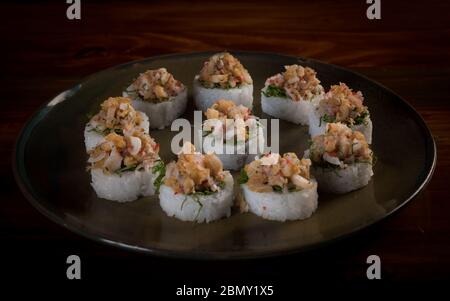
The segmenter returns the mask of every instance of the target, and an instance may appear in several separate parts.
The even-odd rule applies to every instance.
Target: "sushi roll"
[[[137,131],[131,135],[123,136],[112,132],[105,137],[102,143],[98,144],[93,150],[89,151],[88,168],[91,174],[91,184],[95,191],[98,197],[119,202],[126,202],[135,200],[140,196],[149,196],[155,193],[163,176],[164,170],[164,162],[158,157],[159,145],[147,134],[142,131]]]
[[[340,194],[349,192],[363,187],[367,185],[373,175],[372,166],[374,162],[374,156],[363,134],[358,131],[354,131],[344,124],[340,123],[327,123],[325,134],[314,136],[310,147],[305,153],[305,157],[309,157],[312,162],[311,172],[318,181],[320,189],[328,192]]]
[[[365,137],[367,143],[372,144],[372,123],[368,109],[363,103],[364,98],[360,91],[356,92],[352,91],[345,83],[339,83],[341,84],[331,86],[330,91],[326,93],[322,99],[310,113],[309,132],[312,137],[325,133],[327,124],[337,122],[344,123],[353,130],[361,132]]]
[[[163,210],[168,216],[177,218],[184,221],[193,221],[198,223],[207,222],[207,223],[221,218],[230,216],[233,203],[233,187],[234,183],[231,175],[228,171],[224,171],[220,160],[213,154],[203,154],[196,152],[192,144],[186,142],[182,151],[178,156],[178,160],[167,165],[165,177],[160,189],[160,205]]]
[[[264,135],[262,127],[257,120],[257,117],[253,116],[250,109],[242,105],[236,105],[233,101],[221,99],[215,102],[205,113],[206,118],[205,125],[210,124],[209,131],[204,131],[204,139],[210,139],[214,142],[216,138],[223,140],[223,145],[216,154],[222,162],[224,168],[228,170],[240,170],[248,160],[252,160],[260,148],[259,146],[264,144]],[[205,147],[205,152],[213,151]],[[253,150],[249,145],[254,144]],[[219,121],[218,125],[213,123]],[[234,152],[227,151],[227,148]],[[256,153],[251,154],[252,150]]]
[[[187,88],[181,82],[177,80],[164,68],[161,68],[153,70],[149,70],[141,74],[123,93],[123,95],[131,98],[136,109],[146,113],[150,120],[150,128],[155,129],[161,129],[170,125],[173,121],[184,113],[187,103]]]
[[[102,103],[100,112],[92,117],[86,125],[84,132],[86,151],[91,150],[101,142],[102,142],[105,136],[112,132],[117,133],[121,135],[125,134],[129,134],[135,131],[135,129],[142,129],[145,133],[149,133],[149,121],[147,115],[134,109],[129,98],[121,97],[110,97]]]
[[[268,78],[265,83],[265,87],[261,91],[261,103],[263,112],[270,115],[296,124],[309,125],[309,115],[314,106],[324,95],[324,90],[316,76],[316,72],[311,68],[298,65],[285,66],[285,71]]]
[[[253,102],[253,82],[251,76],[238,59],[226,52],[216,54],[211,57],[205,63],[199,74],[195,76],[193,84],[193,94],[196,107],[204,112],[213,105],[216,100],[221,99],[227,99],[231,100],[237,104],[252,108]]]
[[[314,213],[317,208],[318,204],[317,182],[310,176],[310,169],[311,161],[308,159],[299,159],[295,153],[287,153],[282,156],[276,153],[269,153],[245,166],[241,173],[239,180],[242,189],[244,200],[247,206],[241,206],[241,211],[249,211],[266,219],[284,222],[288,220],[299,220],[308,218]]]

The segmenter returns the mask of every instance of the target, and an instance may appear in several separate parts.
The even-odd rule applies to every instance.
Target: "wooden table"
[[[365,1],[303,1],[288,2],[281,0],[272,3],[235,1],[220,3],[194,1],[189,5],[179,1],[149,3],[112,1],[91,3],[82,0],[82,17],[80,21],[67,21],[65,1],[19,4],[2,4],[1,36],[3,65],[1,75],[2,88],[0,146],[0,182],[2,186],[0,218],[1,259],[8,259],[3,267],[10,275],[21,277],[30,269],[36,269],[50,278],[60,279],[65,277],[66,257],[73,253],[82,256],[83,278],[94,279],[101,277],[140,277],[145,274],[148,279],[229,279],[231,284],[238,279],[261,279],[281,284],[288,270],[296,270],[296,280],[328,281],[343,280],[347,283],[366,283],[366,257],[372,253],[381,256],[383,279],[399,282],[449,280],[450,258],[450,120],[450,2],[431,0],[418,4],[411,1],[382,1],[382,20],[367,20]],[[224,49],[268,51],[308,57],[343,66],[362,73],[392,89],[413,105],[425,119],[435,138],[438,150],[438,162],[433,179],[422,194],[392,217],[357,236],[309,253],[256,261],[220,262],[211,263],[171,260],[131,253],[93,242],[73,234],[48,220],[30,206],[19,190],[13,178],[10,159],[17,134],[32,112],[59,92],[72,86],[89,74],[120,63],[166,53]]]

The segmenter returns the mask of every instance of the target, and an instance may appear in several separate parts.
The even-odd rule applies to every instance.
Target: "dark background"
[[[155,1],[151,2],[113,1],[96,2],[81,0],[82,19],[71,21],[66,19],[67,4],[62,0],[49,2],[5,2],[1,3],[0,52],[2,60],[0,76],[2,88],[0,116],[0,205],[0,237],[1,273],[9,278],[30,279],[30,270],[39,273],[33,279],[65,280],[67,255],[78,254],[82,259],[82,279],[146,280],[153,289],[164,287],[172,294],[176,286],[188,283],[217,285],[242,283],[275,284],[278,293],[293,290],[297,281],[324,282],[366,286],[369,282],[366,278],[366,257],[374,253],[381,257],[383,284],[393,284],[415,282],[431,283],[450,280],[450,201],[449,196],[450,156],[450,1],[381,1],[382,20],[366,19],[366,0],[344,1],[229,1],[225,2],[201,1]],[[438,161],[433,179],[422,194],[393,216],[356,236],[312,252],[262,260],[215,262],[172,260],[128,252],[93,242],[72,233],[46,219],[29,204],[19,190],[14,180],[11,167],[11,155],[18,132],[35,110],[61,91],[71,87],[90,74],[114,65],[155,55],[206,50],[250,50],[276,52],[312,58],[339,65],[362,73],[392,89],[415,107],[425,119],[437,143]]]

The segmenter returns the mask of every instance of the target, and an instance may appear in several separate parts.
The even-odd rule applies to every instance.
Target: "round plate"
[[[83,131],[88,115],[98,111],[100,103],[108,97],[121,95],[121,91],[141,72],[150,69],[165,67],[178,79],[191,88],[192,81],[204,62],[212,53],[195,53],[160,56],[125,64],[94,74],[75,87],[60,94],[34,114],[19,136],[14,154],[14,170],[17,182],[28,199],[38,210],[54,221],[75,232],[92,239],[128,249],[169,256],[192,258],[244,258],[276,255],[308,249],[355,232],[383,219],[416,196],[430,179],[435,165],[436,153],[434,141],[423,120],[413,108],[393,92],[363,76],[339,67],[313,60],[275,54],[243,52],[233,52],[249,71],[254,81],[254,114],[263,118],[271,118],[260,111],[260,93],[266,78],[282,71],[284,65],[299,64],[314,68],[327,91],[332,83],[346,82],[353,89],[362,91],[374,122],[373,143],[372,147],[378,159],[374,171],[374,175],[368,186],[357,191],[342,195],[326,195],[320,193],[318,211],[308,220],[281,223],[265,220],[250,213],[241,214],[235,213],[229,218],[206,224],[183,222],[167,216],[160,208],[157,196],[144,198],[124,204],[97,198],[90,184],[90,175],[86,170],[86,159]],[[308,144],[308,128],[280,121],[280,153],[292,151],[302,155]],[[161,158],[167,162],[175,158],[170,149],[170,140],[176,133],[166,129],[151,131],[151,135],[161,144]],[[192,96],[184,118],[193,118]]]

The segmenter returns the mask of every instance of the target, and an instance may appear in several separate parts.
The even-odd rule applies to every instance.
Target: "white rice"
[[[309,115],[309,133],[311,137],[317,136],[318,135],[325,134],[326,130],[327,122],[320,121],[321,117],[316,108],[312,109]],[[354,131],[360,131],[365,137],[367,143],[370,144],[372,143],[372,130],[373,126],[369,114],[366,118],[363,123],[349,127]]]
[[[368,116],[365,121],[361,124],[352,126],[351,128],[352,130],[361,132],[365,137],[366,141],[368,144],[372,144],[372,137],[373,125],[370,116]]]
[[[279,193],[275,192],[269,192],[261,193],[250,190],[246,184],[241,184],[245,201],[248,205],[249,211],[266,219],[284,222],[288,220],[299,220],[309,218],[314,213],[317,208],[318,204],[317,182],[312,179],[313,187],[308,189],[304,189],[300,191]]]
[[[311,166],[311,172],[319,183],[319,189],[322,191],[340,194],[346,193],[363,187],[367,185],[373,175],[372,165],[367,163],[356,163],[347,165],[343,168],[326,168]]]
[[[225,186],[222,190],[210,195],[201,195],[195,196],[180,194],[175,194],[172,188],[163,184],[160,188],[160,205],[163,210],[168,216],[177,218],[183,221],[194,221],[199,223],[217,220],[223,217],[229,217],[231,213],[231,208],[234,196],[233,189],[234,182],[231,175],[228,171],[224,180]]]
[[[90,123],[87,123],[84,130],[85,145],[87,151],[91,150],[96,147],[99,143],[103,141],[104,137],[104,136],[92,130],[93,128]],[[149,132],[149,120],[148,116],[144,113],[140,112],[136,112],[142,116],[142,122],[140,126],[144,131],[144,132],[148,134]]]
[[[221,99],[225,99],[233,101],[237,105],[242,105],[251,109],[253,105],[253,85],[243,85],[240,87],[228,89],[214,88],[206,88],[202,86],[198,80],[199,76],[198,75],[194,77],[193,88],[193,95],[195,104],[198,109],[204,112],[214,104],[217,100]]]
[[[277,118],[285,120],[296,124],[307,125],[309,124],[309,119],[310,111],[314,109],[315,104],[323,97],[323,95],[319,95],[315,97],[310,101],[302,100],[298,101],[294,101],[290,98],[274,97],[267,97],[261,92],[261,104],[263,112]]]
[[[162,129],[170,125],[177,118],[183,114],[186,108],[188,99],[187,94],[187,88],[182,91],[176,96],[169,99],[169,100],[158,103],[153,103],[136,98],[134,94],[130,94],[125,91],[123,93],[123,97],[130,97],[132,100],[132,104],[135,109],[143,112],[147,114],[150,120],[150,129]]]
[[[116,174],[106,174],[100,169],[91,169],[91,177],[92,181],[91,184],[95,191],[98,197],[119,202],[127,202],[135,200],[141,196],[149,196],[155,194],[155,189],[154,182],[160,173],[153,173],[150,171],[132,171],[124,172],[120,175]]]
[[[224,146],[221,154],[215,154],[221,160],[223,167],[223,169],[228,170],[238,171],[242,169],[245,164],[249,163],[255,159],[255,157],[260,155],[259,149],[256,150],[259,151],[255,154],[250,154],[250,143],[255,143],[256,145],[259,141],[261,145],[264,145],[264,133],[262,127],[258,127],[258,132],[257,136],[251,137],[249,139],[245,144],[240,144],[234,145],[233,152],[235,153],[229,154],[226,153],[226,144],[224,141]],[[206,147],[203,152],[207,153],[210,151]]]

